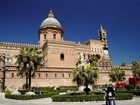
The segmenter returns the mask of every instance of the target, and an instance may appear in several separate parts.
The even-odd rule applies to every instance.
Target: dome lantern
[[[48,14],[48,18],[54,18],[54,15],[51,9],[50,9]]]

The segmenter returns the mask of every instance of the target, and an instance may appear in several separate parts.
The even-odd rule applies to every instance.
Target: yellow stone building
[[[16,61],[15,55],[17,55],[22,47],[36,47],[40,50],[41,50],[44,56],[44,61],[45,61],[44,65],[40,70],[36,72],[35,76],[32,80],[32,86],[66,86],[77,85],[72,82],[73,75],[72,73],[76,66],[76,62],[81,53],[82,55],[83,53],[84,60],[88,59],[88,55],[91,54],[100,54],[101,56],[101,60],[99,63],[99,73],[98,71],[99,77],[97,83],[98,84],[105,84],[109,82],[109,79],[108,74],[111,69],[112,65],[111,61],[109,57],[107,41],[107,34],[105,29],[101,26],[98,31],[98,35],[99,39],[98,40],[90,39],[84,43],[82,44],[70,41],[65,41],[63,38],[64,34],[64,30],[59,22],[54,16],[53,12],[50,10],[48,14],[48,16],[42,23],[38,31],[38,44],[36,45],[28,44],[16,43],[4,42],[0,42],[0,53],[2,57],[3,55],[1,54],[5,54],[5,66],[6,74],[5,85],[6,85],[8,89],[13,90],[17,89],[22,86],[25,82],[25,77],[23,77],[17,76],[17,71],[15,63]],[[0,59],[0,69],[1,75],[0,75],[2,78],[2,72],[4,68],[2,63],[3,59],[1,57]],[[1,81],[0,83],[2,83],[2,79]]]

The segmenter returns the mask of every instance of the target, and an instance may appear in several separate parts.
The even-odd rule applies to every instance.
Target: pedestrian
[[[106,105],[116,105],[115,102],[115,89],[114,89],[112,84],[109,84],[109,85],[106,90],[105,95]]]

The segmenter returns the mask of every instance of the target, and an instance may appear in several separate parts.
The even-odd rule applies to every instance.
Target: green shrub
[[[137,96],[140,96],[140,90],[139,90],[132,89],[128,91],[131,93],[132,93]]]
[[[38,94],[45,94],[49,92],[66,92],[67,90],[76,91],[78,90],[78,87],[76,86],[62,86],[55,89],[57,90],[54,90],[54,87],[34,87],[32,88],[35,93]]]
[[[103,101],[104,99],[104,95],[58,95],[56,96],[52,96],[53,103],[54,102],[76,102],[81,101],[79,102],[88,101]]]
[[[33,87],[32,89],[36,91],[50,91],[54,90],[54,87]]]
[[[118,89],[117,88],[116,93],[132,93],[137,96],[140,96],[140,90],[131,89],[127,90],[126,89],[122,90]]]
[[[68,95],[60,95],[52,96],[52,100],[55,102],[75,102],[82,101],[80,102],[87,101],[104,101],[104,94],[98,94],[90,93],[90,95],[86,95],[82,93],[80,94],[82,95],[78,95],[75,93],[76,94]],[[129,100],[133,98],[133,94],[131,93],[117,93],[115,99],[118,100]]]
[[[22,95],[24,94],[20,95],[15,95],[9,94],[5,94],[5,98],[13,99],[20,100],[29,100],[34,99],[45,98],[50,97],[54,95],[58,95],[60,93],[58,92],[49,92],[51,93],[43,94],[29,95]]]
[[[129,100],[133,98],[133,93],[117,93],[115,97],[116,100]]]
[[[126,84],[125,87],[127,90],[134,89],[135,89],[135,86],[130,84]]]
[[[33,87],[32,90],[37,94],[45,94],[49,92],[52,92],[54,89],[54,87]]]
[[[69,90],[73,91],[77,91],[78,90],[78,86],[61,86],[56,89],[58,90],[65,91]]]
[[[132,93],[130,91],[125,88],[116,88],[116,91],[114,92],[119,93]]]
[[[11,92],[8,88],[5,92],[5,94],[11,94]]]

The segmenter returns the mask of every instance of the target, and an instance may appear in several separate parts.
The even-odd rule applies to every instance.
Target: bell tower
[[[104,48],[104,50],[108,50],[107,37],[107,32],[106,31],[102,26],[101,24],[99,31],[98,32],[99,40],[101,40],[103,42],[104,46],[103,50]]]
[[[39,46],[43,46],[46,41],[49,40],[58,41],[62,41],[63,39],[63,33],[64,33],[61,25],[57,19],[55,17],[51,9],[50,9],[48,13],[48,17],[43,21],[39,29],[38,34],[38,42]]]

